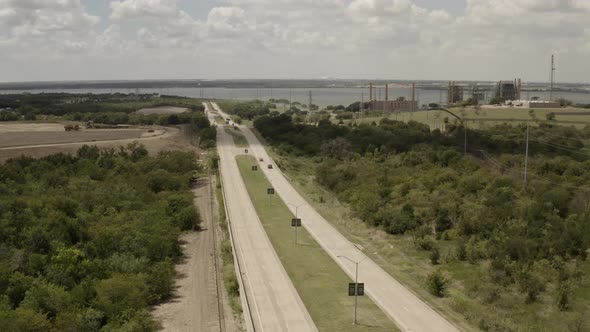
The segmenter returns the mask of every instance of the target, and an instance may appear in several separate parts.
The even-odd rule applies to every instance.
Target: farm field
[[[88,130],[82,129],[77,132],[64,132],[63,123],[29,123],[12,122],[0,124],[0,161],[24,155],[34,157],[41,157],[56,153],[74,153],[84,144],[96,145],[102,148],[113,148],[137,141],[143,144],[150,153],[156,153],[160,151],[174,149],[184,149],[191,146],[189,129],[183,126],[179,128],[169,127],[154,127],[154,133],[148,133],[147,129],[94,129]]]
[[[182,113],[186,112],[189,110],[187,108],[168,106],[163,106],[159,107],[154,107],[144,108],[137,111],[136,113],[144,115],[158,114],[159,115],[179,114]]]
[[[32,132],[20,132],[0,133],[0,148],[27,146],[45,145],[69,143],[102,141],[109,140],[134,139],[143,137],[146,131],[138,129],[127,129],[123,130],[98,130],[70,132],[61,131],[63,132],[52,131],[46,132],[42,131]]]

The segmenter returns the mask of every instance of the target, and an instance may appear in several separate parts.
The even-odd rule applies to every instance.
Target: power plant
[[[410,101],[403,97],[400,97],[394,100],[389,100],[389,84],[384,84],[385,91],[385,95],[384,100],[378,100],[374,93],[374,87],[373,83],[369,83],[369,100],[368,104],[370,110],[391,111],[400,111],[405,112],[418,110],[418,102],[416,99],[416,87],[415,83],[411,83],[411,92]]]
[[[447,99],[448,103],[446,104],[450,105],[462,102],[463,101],[463,97],[464,91],[462,86],[458,86],[455,81],[449,81],[448,88]]]
[[[515,100],[521,100],[522,82],[520,78],[511,81],[499,81],[496,86],[495,96],[497,101],[503,102]]]

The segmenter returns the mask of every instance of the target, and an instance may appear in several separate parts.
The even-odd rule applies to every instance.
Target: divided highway
[[[313,208],[293,187],[273,162],[263,146],[248,127],[240,125],[239,127],[250,145],[250,152],[258,159],[262,157],[264,161],[261,168],[274,187],[276,192],[286,203],[290,203],[289,207],[295,214],[295,209],[290,205],[299,206],[298,213],[305,228],[323,248],[350,277],[354,279],[355,269],[355,264],[338,256],[345,256],[357,261],[363,261],[359,266],[359,282],[365,282],[365,291],[373,300],[398,326],[402,331],[425,332],[435,331],[440,332],[455,332],[459,330],[446,320],[414,294],[397,281],[362,252],[342,235]],[[237,167],[234,162],[235,171],[231,176],[236,176],[243,186]],[[213,102],[213,106],[219,113],[223,111]],[[231,153],[226,151],[226,159],[231,157]],[[266,164],[273,164],[273,169],[268,169]],[[258,221],[261,232],[265,232]],[[346,285],[342,285],[345,292]],[[284,331],[282,328],[275,331]],[[224,112],[224,117],[229,117]],[[251,202],[247,199],[249,206]]]
[[[250,311],[251,320],[249,325],[250,317],[245,317],[249,330],[270,332],[283,331],[312,332],[317,330],[307,310],[282,265],[268,238],[251,201],[239,170],[235,157],[244,151],[235,147],[230,136],[225,131],[223,127],[219,127],[217,133],[217,146],[220,159],[220,169],[225,197],[225,202],[231,224],[231,231],[233,235],[234,250],[240,265],[245,294],[248,301],[242,301],[244,308],[245,316]],[[213,115],[209,113],[210,122],[215,123]]]

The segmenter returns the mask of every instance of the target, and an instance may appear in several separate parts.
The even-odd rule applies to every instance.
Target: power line
[[[558,143],[553,143],[538,139],[532,139],[535,141],[539,143],[547,145],[552,147],[558,149],[572,153],[575,153],[586,156],[590,156],[590,154],[588,154],[584,152],[573,150],[572,147],[567,147],[562,145],[556,144]]]
[[[510,174],[522,176],[525,172],[520,172],[502,164],[501,162],[493,158],[491,158],[485,150],[478,149],[477,151],[481,152],[484,157],[490,162],[496,166],[502,171]],[[541,180],[553,184],[578,189],[590,191],[590,187],[578,186],[572,184],[561,182],[555,181],[543,176],[536,173],[529,173],[529,175],[533,175],[537,180]]]
[[[576,137],[571,137],[563,136],[547,132],[541,132],[545,135],[550,136],[555,138],[559,138],[572,140],[581,141],[581,139]]]

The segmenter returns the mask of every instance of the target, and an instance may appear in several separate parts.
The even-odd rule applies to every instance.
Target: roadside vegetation
[[[294,229],[289,225],[293,216],[284,202],[279,198],[273,195],[269,198],[266,190],[271,186],[269,182],[261,171],[252,171],[251,166],[259,164],[253,156],[238,156],[237,161],[248,192],[268,236],[283,265],[304,303],[317,327],[321,331],[398,331],[393,322],[367,297],[359,297],[358,319],[360,325],[351,325],[351,320],[354,303],[354,297],[349,297],[347,293],[347,284],[352,281],[303,228],[298,229],[298,245],[295,244]]]
[[[370,251],[376,253],[373,259],[435,308],[460,326],[468,326],[486,331],[584,331],[590,328],[590,265],[586,260],[590,243],[590,153],[587,146],[590,136],[590,126],[581,130],[544,123],[529,129],[528,185],[523,184],[523,172],[526,126],[492,126],[484,130],[468,130],[469,143],[467,156],[463,154],[464,127],[449,122],[446,132],[432,131],[426,125],[411,121],[406,123],[386,119],[379,123],[347,127],[321,120],[318,126],[297,125],[288,115],[258,117],[254,123],[256,130],[273,148],[279,166],[295,180],[296,184],[326,218],[335,224],[349,239],[360,242]]]
[[[179,152],[163,152],[151,157],[141,145],[131,144],[118,150],[111,149],[101,150],[93,146],[83,146],[76,155],[57,154],[38,159],[23,157],[10,160],[0,166],[0,327],[4,331],[156,331],[158,326],[149,313],[149,306],[164,301],[171,296],[174,283],[174,262],[181,254],[178,238],[181,231],[198,229],[200,221],[199,213],[194,206],[190,185],[199,169],[193,153]]]

